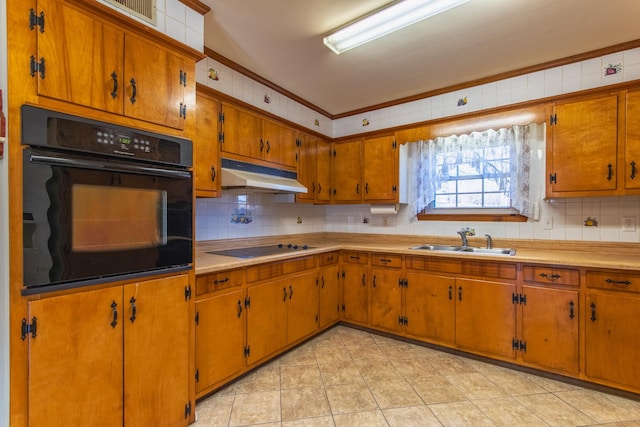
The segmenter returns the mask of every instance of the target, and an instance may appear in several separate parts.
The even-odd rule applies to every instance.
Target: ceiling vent
[[[154,25],[156,25],[156,0],[104,0],[104,1],[137,17]]]

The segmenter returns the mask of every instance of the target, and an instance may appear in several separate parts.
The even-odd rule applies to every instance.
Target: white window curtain
[[[424,211],[435,199],[436,191],[444,178],[436,166],[436,156],[441,153],[458,152],[467,149],[509,146],[512,154],[512,159],[508,184],[505,189],[511,199],[512,207],[518,210],[521,214],[533,220],[539,220],[539,204],[544,195],[545,123],[527,125],[446,137],[439,137],[433,140],[419,141],[409,146],[412,172],[409,206],[412,218]]]

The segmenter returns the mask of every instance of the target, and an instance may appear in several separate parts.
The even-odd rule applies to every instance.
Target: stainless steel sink
[[[480,254],[503,255],[513,256],[516,252],[516,249],[510,248],[486,248],[466,246],[438,245],[426,244],[412,247],[409,249],[432,251],[458,252],[463,253],[476,253]]]

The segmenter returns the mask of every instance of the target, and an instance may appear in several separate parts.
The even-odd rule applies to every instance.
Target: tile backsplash
[[[541,203],[541,221],[530,221],[522,223],[497,222],[418,221],[411,219],[407,207],[402,205],[397,215],[371,215],[370,205],[336,205],[318,206],[303,204],[279,202],[275,195],[257,193],[253,194],[237,190],[224,191],[221,199],[198,199],[196,205],[196,241],[281,235],[318,232],[345,232],[352,233],[444,236],[453,237],[461,227],[473,227],[479,237],[490,233],[494,238],[625,242],[640,242],[640,196],[590,198],[558,199]],[[251,212],[252,219],[249,223],[233,222],[233,215],[243,209]],[[587,227],[584,223],[587,218],[595,219],[599,225]]]

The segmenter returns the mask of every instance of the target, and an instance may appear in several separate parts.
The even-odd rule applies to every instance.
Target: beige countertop
[[[502,255],[431,251],[422,251],[409,248],[423,244],[441,244],[460,245],[459,239],[428,236],[409,236],[341,233],[315,233],[277,237],[269,237],[207,241],[197,241],[195,268],[198,275],[298,257],[304,255],[318,254],[334,250],[348,250],[463,259],[471,259],[502,262],[562,265],[580,267],[640,270],[640,243],[587,242],[581,241],[547,241],[503,239],[494,239],[493,247],[516,248],[515,256]],[[217,250],[278,244],[279,243],[307,244],[313,248],[267,256],[245,259],[206,253]],[[469,237],[469,245],[482,247],[486,244],[483,237]]]

